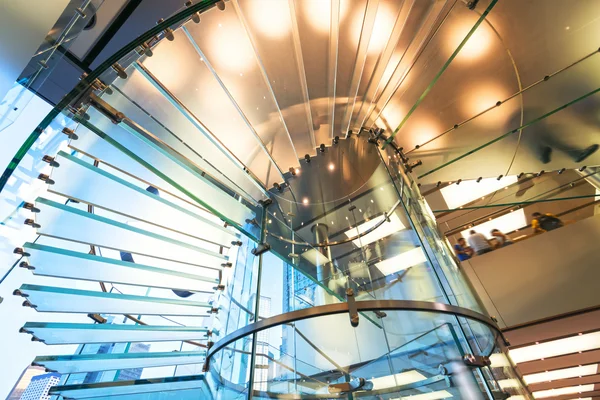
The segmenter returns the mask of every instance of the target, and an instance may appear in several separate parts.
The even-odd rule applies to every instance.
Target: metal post
[[[251,358],[249,375],[248,390],[247,396],[248,400],[253,400],[254,384],[254,375],[256,360],[257,333],[252,333],[252,341]],[[259,257],[257,276],[256,304],[254,313],[255,317],[255,321],[258,321],[260,300],[261,293],[262,271],[263,253],[257,256]],[[266,241],[267,233],[266,229],[267,225],[268,214],[267,207],[264,207],[261,223],[260,246]]]

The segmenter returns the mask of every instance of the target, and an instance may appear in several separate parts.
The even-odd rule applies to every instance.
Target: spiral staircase
[[[0,180],[0,188],[31,158],[31,178],[44,186],[36,199],[25,199],[11,222],[30,225],[37,237],[15,249],[21,267],[30,271],[36,282],[14,289],[25,305],[48,317],[47,321],[27,322],[20,331],[47,345],[77,344],[78,354],[38,356],[33,363],[66,376],[50,393],[63,399],[108,398],[139,399],[194,398],[397,398],[428,399],[531,398],[507,357],[502,334],[471,293],[416,184],[580,166],[575,161],[558,157],[546,166],[525,151],[527,128],[542,126],[562,127],[576,115],[586,115],[586,125],[577,130],[577,139],[588,140],[597,121],[590,111],[597,98],[597,44],[578,40],[599,27],[585,12],[574,13],[569,32],[545,30],[555,41],[552,51],[535,50],[542,27],[518,53],[512,48],[522,22],[545,9],[538,2],[500,1],[333,0],[329,1],[209,0],[191,4],[139,37],[82,80],[31,135]],[[50,313],[86,315],[82,322],[55,322]],[[119,380],[121,370],[143,370],[140,380]],[[151,343],[149,352],[130,351],[133,343]],[[284,304],[279,311],[268,310],[272,298]],[[100,352],[100,346],[122,345],[112,352]],[[553,2],[568,13],[566,2]],[[595,153],[586,162],[600,161]]]

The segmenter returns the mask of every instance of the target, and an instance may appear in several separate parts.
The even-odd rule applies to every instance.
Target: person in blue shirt
[[[467,246],[466,241],[466,240],[462,237],[458,239],[458,244],[455,244],[454,247],[455,252],[460,261],[462,261],[467,260],[471,258],[473,254],[473,251],[471,247]]]

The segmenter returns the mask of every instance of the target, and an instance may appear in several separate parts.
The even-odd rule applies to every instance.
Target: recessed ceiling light
[[[553,397],[578,393],[588,392],[594,390],[594,384],[590,384],[586,385],[582,385],[565,387],[553,389],[538,391],[532,393],[535,399],[547,398],[548,397]]]
[[[392,274],[419,264],[425,263],[427,259],[424,253],[420,247],[417,247],[411,250],[406,251],[398,255],[377,263],[375,265],[385,277]]]
[[[333,171],[335,168],[334,164],[332,163],[331,162],[328,166],[328,169],[331,171]]]
[[[392,400],[437,400],[449,398],[453,397],[452,394],[445,390],[440,390],[442,391],[438,391],[407,396],[402,396],[404,397],[389,399]]]
[[[523,377],[527,385],[543,382],[554,380],[585,376],[589,375],[593,375],[597,373],[598,369],[598,364],[593,364],[591,365],[582,366],[560,369],[540,373],[525,375]]]
[[[401,386],[421,381],[426,379],[426,377],[420,373],[414,370],[410,370],[392,375],[389,375],[381,377],[374,377],[370,379],[373,384],[373,390],[377,390],[396,387],[397,386]]]
[[[555,340],[529,346],[522,347],[510,350],[509,354],[514,363],[518,363],[558,356],[568,354],[576,353],[600,348],[600,331],[581,335],[573,336],[562,339]]]
[[[353,242],[357,247],[365,246],[378,240],[386,237],[400,230],[405,229],[405,227],[396,214],[391,214],[389,222],[386,222],[373,231],[358,239],[354,239]],[[349,239],[367,231],[385,219],[384,215],[371,219],[367,219],[356,227],[345,231],[344,233]]]
[[[302,203],[305,205],[309,204],[309,199],[307,198],[303,198]]]

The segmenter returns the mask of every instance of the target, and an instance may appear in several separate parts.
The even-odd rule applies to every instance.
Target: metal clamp
[[[48,175],[44,174],[39,174],[37,178],[43,181],[47,184],[52,185],[55,183]]]
[[[76,140],[78,139],[78,135],[75,134],[73,130],[65,127],[64,129],[63,127],[62,133],[68,136],[69,139]]]
[[[41,228],[41,225],[36,223],[35,222],[33,219],[26,219],[24,222],[25,225],[28,225],[32,227],[38,229],[36,228]]]
[[[251,250],[251,252],[254,256],[258,256],[270,250],[271,248],[270,244],[268,243],[261,243],[263,244],[259,244],[258,246]]]
[[[336,384],[331,384],[327,387],[330,394],[340,394],[351,393],[360,390],[364,390],[369,391],[373,389],[373,383],[361,377],[353,379],[349,382],[340,383]]]
[[[121,123],[126,117],[123,113],[117,110],[109,104],[95,94],[91,93],[90,96],[90,102],[93,107],[102,114],[109,119],[115,124]]]
[[[30,257],[30,253],[25,252],[23,248],[18,247],[13,250],[14,255],[15,254],[18,254],[23,256],[26,257]]]
[[[29,210],[34,213],[39,213],[40,211],[40,209],[36,208],[34,204],[27,202],[26,201],[23,205],[23,208]]]
[[[49,164],[50,166],[54,167],[58,167],[61,165],[57,162],[56,162],[54,157],[48,155],[44,155],[42,159],[42,161],[43,161]]]
[[[358,311],[355,300],[354,293],[353,289],[347,287],[346,291],[348,307],[350,322],[352,327],[357,327],[359,324],[359,316]]]
[[[466,366],[471,367],[481,368],[483,367],[490,366],[491,364],[489,357],[469,354],[465,354],[463,357],[463,361]]]

